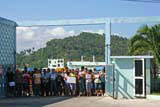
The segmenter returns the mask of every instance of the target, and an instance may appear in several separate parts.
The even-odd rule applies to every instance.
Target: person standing
[[[15,74],[15,78],[16,88],[16,96],[18,97],[22,96],[22,87],[23,81],[22,72],[18,69],[17,69]]]
[[[24,96],[29,96],[30,94],[30,75],[27,71],[26,68],[23,75],[23,92]]]
[[[85,94],[85,83],[84,85],[85,82],[84,77],[85,79],[85,75],[83,71],[84,70],[82,66],[82,68],[80,72],[79,72],[78,76],[79,90],[79,96],[81,96]]]
[[[51,86],[50,88],[51,84],[51,79],[50,81],[51,74],[51,70],[49,69],[47,69],[47,74],[48,80],[47,87],[48,95],[52,96],[51,95]]]
[[[75,71],[72,69],[70,72],[69,77],[73,79],[72,83],[69,83],[70,87],[70,91],[72,97],[72,95],[75,96],[76,94],[76,78]]]
[[[91,92],[92,90],[92,95],[95,96],[96,95],[96,91],[95,82],[94,83],[95,79],[94,76],[97,72],[96,68],[94,68],[92,74],[92,78],[93,76],[92,81],[92,88]]]
[[[101,85],[101,89],[103,94],[101,95],[104,96],[105,90],[105,69],[103,69],[100,75]]]
[[[69,82],[68,84],[67,79],[69,76],[69,71],[67,67],[64,72],[64,78],[63,76],[64,82],[64,95],[68,96],[70,91]]]
[[[87,69],[85,77],[86,81],[85,80],[86,84],[86,92],[87,96],[91,96],[92,82],[92,73],[91,75],[92,71],[93,70],[89,70],[89,72]]]
[[[50,75],[50,83],[51,95],[54,95],[52,94],[57,95],[57,77],[58,75],[56,71],[54,70],[56,69],[52,69],[52,71]]]
[[[15,76],[13,72],[12,73],[11,68],[8,68],[7,71],[6,77],[7,81],[8,85],[7,83],[8,89],[7,97],[8,96],[14,96],[15,95],[14,91],[15,93],[15,83],[14,76]]]
[[[64,82],[63,78],[61,74],[61,72],[59,72],[57,78],[57,91],[59,92],[57,92],[59,96],[62,96],[62,94],[64,90]]]
[[[80,95],[79,94],[79,85],[78,80],[79,70],[78,67],[75,71],[76,79],[76,96]]]
[[[49,75],[45,69],[43,70],[42,79],[42,85],[41,83],[42,91],[42,96],[45,96],[46,93],[46,96],[49,96],[49,85],[48,87],[49,81],[49,77],[50,79]]]
[[[98,72],[94,75],[95,81],[94,79],[95,84],[96,94],[96,96],[99,96],[101,94],[102,95],[101,83],[100,76],[99,72]]]
[[[37,71],[33,74],[34,82],[34,87],[35,89],[34,88],[35,92],[35,96],[40,96],[41,86],[41,74],[39,70],[35,70]]]

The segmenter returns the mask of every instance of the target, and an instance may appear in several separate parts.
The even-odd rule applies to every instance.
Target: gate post
[[[112,96],[113,90],[112,84],[110,83],[111,81],[111,79],[109,78],[113,77],[112,73],[112,69],[109,69],[112,67],[108,66],[111,64],[110,59],[110,53],[111,49],[110,51],[111,37],[111,23],[110,18],[106,18],[105,21],[105,65],[106,63],[105,68],[106,73],[105,80],[105,91],[106,97],[107,95]]]
[[[111,25],[110,18],[106,18],[105,21],[105,61],[106,65],[109,64],[110,64],[110,47],[111,39],[110,41],[111,35]]]

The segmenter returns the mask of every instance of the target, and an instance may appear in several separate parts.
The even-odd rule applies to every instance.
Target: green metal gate
[[[106,66],[106,83],[105,87],[106,89],[106,93],[110,96],[114,98],[114,66],[111,64],[107,65]]]

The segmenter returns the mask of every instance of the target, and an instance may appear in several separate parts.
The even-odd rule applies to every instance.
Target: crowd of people
[[[59,72],[58,72],[54,69],[39,69],[35,68],[32,72],[28,71],[26,67],[25,67],[23,71],[17,69],[16,72],[12,72],[10,68],[9,67],[6,75],[7,79],[8,91],[8,96],[18,96],[16,97],[25,96],[104,96],[105,90],[105,72],[104,68],[102,71],[97,72],[96,69],[92,70],[83,67],[80,69],[70,69],[66,68],[61,70],[63,71]]]

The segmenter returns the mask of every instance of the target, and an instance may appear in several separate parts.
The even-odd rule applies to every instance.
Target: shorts
[[[92,83],[90,82],[86,82],[86,90],[87,92],[91,91],[92,87]]]
[[[30,89],[29,85],[30,84],[25,82],[23,85],[23,89],[24,91],[28,91]]]
[[[95,88],[96,90],[100,90],[102,88],[101,83],[95,83]]]
[[[83,93],[84,91],[85,93],[85,84],[83,83],[79,83],[79,88],[80,90],[79,91]]]
[[[73,92],[74,91],[76,90],[76,84],[74,83],[70,83],[70,88]]]
[[[105,82],[102,82],[101,85],[102,90],[105,90]]]

